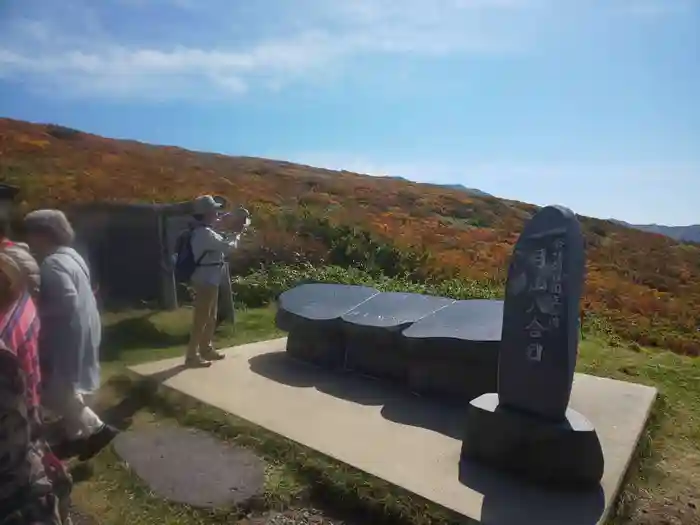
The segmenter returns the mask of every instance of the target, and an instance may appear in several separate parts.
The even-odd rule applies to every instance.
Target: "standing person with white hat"
[[[245,209],[239,209],[240,213],[234,214],[227,222],[230,231],[225,234],[219,232],[214,229],[219,220],[218,212],[223,206],[210,195],[204,195],[195,199],[193,216],[196,222],[190,233],[190,246],[194,267],[190,280],[195,293],[193,321],[191,334],[186,356],[186,365],[193,367],[207,367],[211,365],[211,361],[223,359],[224,355],[214,350],[213,339],[217,321],[218,297],[220,283],[224,277],[226,258],[237,246],[242,232],[248,222],[249,215]]]

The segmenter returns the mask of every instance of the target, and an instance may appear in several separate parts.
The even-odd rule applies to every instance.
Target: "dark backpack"
[[[196,227],[191,227],[181,233],[177,239],[175,247],[175,262],[174,271],[176,281],[180,283],[188,283],[191,279],[197,267],[206,253],[203,253],[196,261],[195,259],[192,247],[192,236]]]

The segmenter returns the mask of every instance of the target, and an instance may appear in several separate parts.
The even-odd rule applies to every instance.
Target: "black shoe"
[[[96,455],[112,442],[112,440],[119,434],[119,430],[106,423],[101,429],[84,440],[79,458],[82,462],[90,459]]]
[[[81,453],[85,444],[85,439],[79,439],[77,440],[66,440],[59,442],[50,444],[51,449],[56,457],[61,460],[67,460],[77,456]]]

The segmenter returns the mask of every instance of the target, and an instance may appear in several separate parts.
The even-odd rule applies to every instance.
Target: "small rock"
[[[264,462],[248,450],[228,445],[206,433],[175,427],[164,426],[123,433],[113,442],[116,452],[154,492],[165,499],[198,507],[223,507],[244,502],[264,492]]]

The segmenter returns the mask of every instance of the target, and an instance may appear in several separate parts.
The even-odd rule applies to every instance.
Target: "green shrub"
[[[428,274],[430,254],[423,250],[414,250],[397,246],[356,225],[338,223],[302,205],[301,209],[288,210],[266,216],[260,218],[261,229],[288,232],[290,238],[296,238],[295,247],[304,246],[309,240],[316,246],[324,246],[325,252],[322,258],[327,264],[359,268],[374,276],[398,276],[409,275],[415,280],[423,280]],[[238,264],[239,271],[247,273],[251,269],[251,261]],[[290,258],[277,251],[287,265]],[[275,246],[267,246],[264,248],[275,252]]]
[[[375,272],[371,273],[352,267],[328,266],[314,266],[310,264],[302,264],[295,266],[273,266],[244,275],[232,278],[232,286],[235,302],[241,306],[254,307],[263,306],[275,300],[283,292],[301,284],[314,282],[372,286],[382,291],[398,291],[419,293],[461,299],[488,299],[502,296],[502,288],[492,283],[488,283],[453,279],[440,281],[416,282],[405,276],[390,277]]]
[[[504,297],[502,283],[469,281],[456,279],[434,280],[418,282],[405,276],[390,277],[382,274],[371,273],[354,267],[343,267],[334,265],[322,266],[315,266],[309,263],[303,263],[295,266],[275,265],[244,275],[232,278],[232,288],[236,304],[240,307],[258,308],[273,302],[283,292],[305,283],[329,283],[370,286],[382,291],[397,291],[418,293],[458,299],[490,299]],[[609,320],[588,310],[582,320],[582,331],[605,338],[613,346],[619,346],[622,342],[620,336],[612,327]]]

